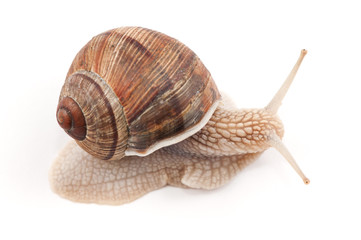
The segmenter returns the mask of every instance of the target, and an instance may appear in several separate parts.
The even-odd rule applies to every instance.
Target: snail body
[[[150,191],[169,185],[194,188],[213,189],[225,184],[241,169],[270,147],[275,147],[290,163],[307,184],[309,181],[301,171],[281,141],[284,133],[282,122],[277,116],[277,110],[301,63],[306,51],[302,51],[300,57],[290,75],[274,98],[264,109],[237,109],[221,96],[210,74],[196,55],[182,43],[161,33],[138,27],[126,27],[109,31],[96,36],[79,51],[70,68],[60,95],[57,111],[57,119],[60,126],[75,140],[66,146],[52,166],[49,176],[52,188],[58,194],[73,201],[112,204],[120,204],[132,201]]]

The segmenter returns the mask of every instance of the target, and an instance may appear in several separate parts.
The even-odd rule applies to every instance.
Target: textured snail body
[[[162,147],[176,143],[192,135],[204,126],[216,108],[220,95],[210,74],[199,59],[188,47],[176,40],[161,33],[138,27],[125,27],[108,31],[95,37],[82,48],[75,58],[68,72],[60,97],[57,113],[58,121],[68,134],[73,137],[82,148],[91,154],[102,159],[119,159],[126,155],[146,155]],[[72,122],[73,128],[64,128],[64,122]]]
[[[221,99],[212,77],[196,55],[184,45],[178,41],[158,32],[136,27],[126,27],[112,30],[96,36],[82,48],[72,63],[60,95],[57,111],[58,124],[77,142],[72,141],[64,149],[53,164],[49,176],[52,190],[61,196],[74,201],[110,204],[121,204],[133,201],[147,193],[168,185],[187,188],[214,189],[226,184],[242,169],[268,148],[273,147],[279,151],[307,184],[309,181],[302,172],[281,140],[284,133],[283,125],[277,115],[278,109],[293,80],[306,52],[302,50],[299,58],[291,72],[278,92],[266,107],[258,109],[237,109],[225,96]]]

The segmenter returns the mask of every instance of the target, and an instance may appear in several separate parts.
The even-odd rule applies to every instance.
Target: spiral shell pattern
[[[67,81],[62,91],[71,92],[70,87],[65,86],[71,82],[76,91],[80,90],[86,97],[76,96],[85,99],[86,104],[80,104],[78,99],[73,98],[81,107],[85,119],[87,136],[91,133],[97,135],[87,138],[98,144],[94,151],[101,152],[103,148],[108,149],[117,148],[111,157],[109,151],[102,159],[112,159],[121,155],[116,152],[125,150],[127,155],[146,155],[163,146],[169,145],[182,140],[199,130],[211,116],[220,98],[217,88],[210,74],[197,56],[190,49],[180,42],[168,36],[158,32],[138,27],[124,27],[105,32],[95,37],[82,48],[75,58],[67,75]],[[87,74],[103,83],[102,89],[112,93],[110,97],[116,97],[116,100],[99,100],[107,94],[92,96],[92,91],[98,92],[97,87],[91,86],[83,79]],[[82,140],[78,140],[79,145],[89,152],[93,152],[93,145],[82,146]],[[104,114],[99,112],[96,117],[91,117],[94,112],[93,102],[97,102],[95,109],[104,110]],[[103,144],[99,144],[98,135],[105,135],[108,140]],[[118,102],[119,106],[117,111],[106,102]],[[108,113],[116,111],[118,115],[111,117]],[[98,129],[90,131],[89,127],[96,125]],[[67,94],[62,93],[60,98],[66,98]],[[89,101],[89,96],[97,98]],[[115,147],[114,142],[121,145]],[[122,133],[123,137],[115,136]],[[82,81],[81,85],[75,81]],[[121,130],[114,130],[120,126]],[[111,142],[110,138],[117,138]],[[80,72],[83,77],[78,77]],[[88,120],[89,116],[92,120]]]
[[[85,121],[83,125],[86,130],[82,138],[76,138],[78,134],[75,128],[65,131],[72,137],[73,137],[82,148],[92,155],[105,160],[113,160],[123,158],[127,145],[128,134],[127,125],[123,111],[118,99],[112,90],[104,80],[96,74],[82,70],[80,70],[68,77],[61,92],[58,108],[58,116],[61,109],[70,109],[71,121],[71,125],[79,125],[80,117],[76,118],[76,116],[82,114]],[[71,108],[70,102],[73,105],[75,101],[79,108]]]

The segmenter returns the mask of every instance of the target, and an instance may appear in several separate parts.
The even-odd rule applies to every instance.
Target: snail
[[[177,40],[159,32],[139,27],[122,27],[105,32],[94,37],[79,51],[70,67],[60,94],[56,115],[59,124],[73,140],[62,151],[52,165],[49,175],[52,190],[64,198],[79,202],[107,204],[121,204],[130,202],[149,192],[168,185],[185,188],[214,189],[226,184],[244,167],[250,163],[268,148],[273,147],[278,150],[297,172],[307,185],[309,182],[281,140],[284,133],[283,124],[277,115],[277,111],[307,51],[302,50],[299,58],[291,72],[278,92],[266,107],[258,109],[237,109],[230,100],[220,94],[211,75],[194,52]]]

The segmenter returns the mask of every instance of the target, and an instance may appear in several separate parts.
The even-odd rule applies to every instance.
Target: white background
[[[361,53],[361,8],[356,1],[185,1],[56,1],[33,1],[5,1],[0,4],[0,64],[1,68],[0,107],[0,239],[225,239],[361,239],[360,155],[361,119],[360,107]],[[107,206],[74,203],[59,197],[50,191],[47,175],[50,164],[69,138],[57,125],[55,117],[58,95],[68,69],[75,55],[92,36],[112,28],[131,25],[151,28],[177,38],[197,53],[212,74],[219,88],[228,93],[240,107],[262,107],[266,105],[290,71],[303,47],[309,51],[291,89],[285,99],[279,113],[284,122],[286,131],[284,141],[312,183],[306,187],[280,155],[273,149],[268,150],[256,162],[245,169],[230,183],[215,191],[188,190],[168,187],[150,193],[132,203],[120,206]]]

